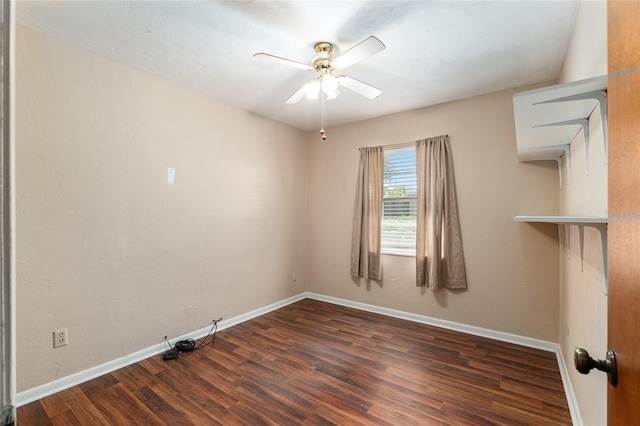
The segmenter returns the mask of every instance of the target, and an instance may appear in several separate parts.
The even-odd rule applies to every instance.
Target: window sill
[[[415,259],[415,251],[412,252],[402,251],[386,250],[381,252],[382,255],[400,256],[403,257],[414,257]]]

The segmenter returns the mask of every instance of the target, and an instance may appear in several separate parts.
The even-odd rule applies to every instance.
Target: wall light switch
[[[168,184],[172,185],[173,183],[174,185],[175,175],[175,168],[168,168]]]

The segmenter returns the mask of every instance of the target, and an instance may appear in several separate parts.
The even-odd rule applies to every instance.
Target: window
[[[415,255],[416,239],[417,196],[416,157],[414,147],[386,150],[384,156],[384,172],[383,211],[381,235],[381,246],[382,252],[388,254]]]

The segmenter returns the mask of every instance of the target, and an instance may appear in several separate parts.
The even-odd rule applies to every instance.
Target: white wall
[[[582,420],[587,425],[604,425],[607,421],[607,379],[605,374],[595,371],[587,375],[582,375],[573,368],[573,355],[575,348],[582,347],[588,350],[593,358],[603,359],[607,349],[607,298],[605,294],[605,282],[600,235],[597,230],[587,227],[584,231],[584,266],[582,267],[577,226],[570,226],[570,246],[563,241],[560,257],[560,342],[565,362],[569,369],[569,376]],[[600,112],[598,107],[591,115],[590,126],[589,169],[587,173],[582,132],[571,142],[572,172],[570,185],[565,185],[560,195],[560,213],[572,215],[607,216],[607,171],[600,120]],[[607,74],[607,7],[605,1],[585,1],[580,4],[571,41],[560,76],[560,83],[580,80]]]
[[[523,164],[517,162],[512,96],[516,89],[402,113],[335,128],[327,123],[328,142],[321,142],[316,133],[308,134],[308,279],[310,290],[332,296],[510,333],[552,341],[558,339],[558,249],[556,229],[513,222],[513,216],[527,214],[547,214],[558,210],[558,192],[557,171],[549,165],[534,163]],[[360,147],[402,143],[449,133],[453,154],[469,290],[464,292],[426,290],[415,286],[415,257],[383,256],[384,281],[367,283],[352,280],[349,272],[352,217]]]
[[[22,391],[160,343],[164,336],[174,337],[206,327],[214,318],[232,317],[286,298],[305,290],[304,200],[306,151],[303,132],[216,102],[203,95],[142,72],[67,46],[20,26],[17,31],[16,139],[17,233],[17,367],[18,391]],[[52,349],[52,331],[68,327],[69,346]],[[175,185],[167,185],[167,166],[176,168]],[[290,281],[295,270],[299,281]]]

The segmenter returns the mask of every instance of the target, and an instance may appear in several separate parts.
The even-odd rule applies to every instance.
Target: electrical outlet
[[[292,275],[292,282],[296,282],[297,280],[297,276],[295,272],[293,272]]]
[[[63,329],[57,330],[53,332],[53,347],[56,348],[67,345],[68,343],[68,329],[67,328]]]

